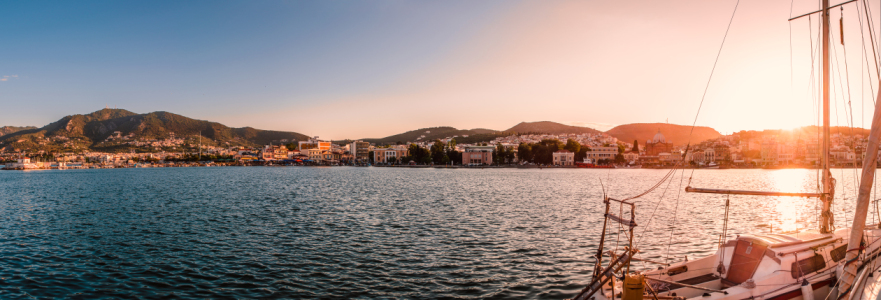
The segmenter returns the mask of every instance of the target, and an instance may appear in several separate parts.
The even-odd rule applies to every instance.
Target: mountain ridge
[[[3,126],[1,127],[0,128],[0,137],[17,132],[21,131],[26,130],[36,129],[38,127],[32,126]]]
[[[521,122],[514,126],[504,131],[504,132],[515,133],[535,133],[558,134],[570,134],[568,133],[583,134],[588,133],[593,134],[602,133],[602,131],[587,127],[573,126],[550,121],[539,121],[535,122]]]
[[[695,143],[723,136],[717,131],[711,127],[696,126],[692,135],[690,125],[681,125],[662,123],[635,123],[620,125],[604,132],[593,128],[567,125],[550,121],[539,121],[535,122],[521,122],[514,126],[505,130],[498,131],[489,129],[480,129],[484,132],[473,132],[479,129],[461,130],[448,126],[417,129],[383,138],[361,139],[365,141],[380,144],[385,144],[424,141],[429,141],[459,135],[456,139],[458,143],[472,143],[489,141],[497,137],[515,134],[595,134],[604,133],[616,138],[620,141],[630,143],[637,139],[642,144],[654,137],[658,130],[677,146],[684,145],[690,140]],[[420,134],[430,130],[430,134]],[[469,135],[467,139],[462,134]]]
[[[128,136],[138,139],[167,139],[173,134],[178,137],[202,136],[208,139],[205,143],[209,145],[219,144],[252,146],[266,144],[278,140],[306,140],[308,136],[298,133],[255,129],[250,127],[234,128],[215,122],[195,119],[163,111],[139,114],[122,109],[105,109],[86,114],[68,115],[43,127],[23,130],[0,137],[0,143],[10,145],[14,148],[48,148],[52,150],[62,150],[66,148],[85,148],[94,150],[101,147],[99,143],[105,140],[118,130],[121,136]]]
[[[692,126],[663,123],[631,123],[617,126],[605,132],[605,133],[618,139],[619,141],[631,143],[636,139],[642,146],[647,140],[652,140],[655,135],[660,132],[668,142],[672,142],[676,147],[690,143],[695,144],[707,140],[717,138],[723,135],[711,127],[695,126],[692,133]]]

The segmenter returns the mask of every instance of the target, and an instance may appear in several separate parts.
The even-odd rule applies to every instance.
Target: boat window
[[[847,246],[846,244],[834,249],[830,252],[830,255],[833,261],[838,262],[845,258]]]
[[[826,266],[825,261],[823,257],[819,255],[813,255],[815,256],[806,259],[800,260],[797,262],[793,262],[791,266],[791,273],[793,279],[798,278],[804,275],[816,272],[825,268]]]

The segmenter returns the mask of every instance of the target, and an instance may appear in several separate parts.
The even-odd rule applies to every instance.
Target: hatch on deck
[[[801,232],[797,234],[768,234],[746,235],[739,236],[736,240],[741,240],[761,243],[767,245],[771,248],[776,248],[795,245],[803,243],[813,242],[834,237],[832,234],[824,234],[814,231],[808,231],[806,232]]]

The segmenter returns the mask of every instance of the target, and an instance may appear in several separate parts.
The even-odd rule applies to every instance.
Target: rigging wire
[[[620,200],[622,201],[626,201],[642,197],[643,196],[650,193],[656,189],[674,173],[679,163],[677,163],[660,181],[650,188],[644,192],[640,194],[624,199]]]
[[[872,82],[872,75],[871,68],[869,64],[867,49],[865,46],[865,34],[863,30],[864,25],[861,18],[859,17],[860,13],[859,6],[857,6],[858,10],[858,19],[860,23],[861,40],[862,50],[863,55],[862,58],[866,67],[867,68],[865,72],[869,75],[869,82],[870,94],[874,96],[874,87],[871,82]],[[877,59],[876,60],[876,64],[874,64],[876,68],[876,74],[878,74]],[[871,98],[874,106],[875,104],[875,99]],[[864,8],[861,12],[868,13]],[[875,59],[875,53],[873,53],[873,59]],[[861,70],[861,77],[863,73]]]
[[[793,61],[792,38],[792,27],[791,22],[787,22],[789,31],[789,45],[790,67],[790,100],[791,102],[793,97],[794,81]],[[793,8],[794,0],[791,0],[790,9],[790,19],[792,16],[792,12]]]
[[[837,96],[837,92],[843,92],[843,88],[840,86],[841,82],[840,67],[836,68],[834,62],[837,62],[837,53],[835,53],[835,48],[834,43],[832,47],[833,56],[835,56],[835,61],[830,62],[830,70],[832,74],[837,74],[839,79],[834,82],[839,84],[839,87],[836,91],[835,84],[830,84],[830,89],[832,89],[830,97],[832,97],[836,100],[842,99]],[[847,217],[846,209],[847,203],[847,198],[846,193],[847,189],[844,185],[847,183],[843,183],[843,188],[841,189],[842,195],[842,200],[844,203],[841,208],[844,213],[845,219],[845,228],[847,228],[847,224],[849,224]],[[838,107],[838,101],[834,101],[835,103],[835,112],[836,110],[835,119],[836,127],[840,127],[840,120],[839,116],[840,110]],[[829,30],[830,40],[834,40],[832,30]],[[844,169],[840,169],[841,178],[844,179]],[[830,78],[831,80],[835,78]],[[835,209],[830,209],[833,211]]]
[[[820,122],[820,118],[819,103],[817,89],[820,85],[815,81],[819,80],[815,73],[817,67],[815,63],[819,54],[819,47],[820,31],[819,29],[816,38],[817,39],[816,48],[815,46],[813,35],[812,18],[809,14],[808,20],[810,52],[811,68],[808,85],[811,97],[811,106],[815,113],[816,117],[816,123],[815,127],[817,136],[816,141],[817,141],[816,152],[819,160]],[[815,187],[817,192],[821,192],[820,171],[818,167],[815,174]],[[819,199],[815,199],[815,216],[818,228],[820,220]]]
[[[878,66],[879,60],[878,56],[878,52],[876,50],[876,42],[874,38],[875,33],[874,32],[874,24],[870,15],[872,14],[871,7],[867,1],[862,1],[865,10],[865,14],[867,22],[868,29],[869,31],[869,35],[873,51],[873,57],[876,63],[876,69]],[[879,77],[881,75],[881,70],[878,70]]]
[[[652,221],[660,205],[670,185],[675,177],[674,175],[667,180],[667,186],[666,186],[658,200],[657,204],[645,225],[637,240],[637,241],[634,245],[634,247],[639,244],[639,243],[647,230],[649,228]]]
[[[689,136],[689,140],[692,135],[702,107],[704,101],[714,73],[715,69],[717,65],[726,40],[732,23],[738,7],[740,0],[737,0],[734,10],[731,16],[720,46],[715,60],[712,68],[699,105]],[[694,168],[691,172],[693,173]]]
[[[673,215],[673,221],[671,225],[671,232],[665,257],[665,262],[669,262],[670,255],[670,248],[672,244],[672,240],[675,230],[675,226],[677,218],[678,212],[678,207],[682,189],[682,183],[684,179],[684,175],[685,171],[683,170],[681,173],[679,186],[677,189],[677,195]],[[691,182],[691,176],[689,179],[689,186]]]
[[[809,14],[808,21],[810,50],[811,68],[809,79],[808,89],[810,90],[811,98],[811,108],[815,111],[817,118],[816,118],[817,146],[817,153],[819,159],[820,121],[820,116],[818,94],[816,89],[815,89],[815,82],[820,79],[815,74],[816,67],[815,61],[819,55],[819,47],[820,31],[818,30],[816,47],[814,47],[812,20],[811,16]],[[815,182],[818,193],[821,189],[820,174],[820,170],[816,169]],[[817,221],[819,225],[819,211],[818,209]],[[820,84],[816,84],[817,88]],[[820,201],[818,199],[814,201]]]
[[[850,128],[851,137],[855,136],[854,128],[853,113],[853,109],[851,105],[851,96],[849,80],[849,70],[847,62],[846,49],[846,45],[842,43],[845,71],[845,80],[843,84],[840,70],[841,64],[838,60],[838,56],[834,44],[833,47],[833,53],[835,57],[835,62],[839,67],[835,69],[838,75],[838,82],[840,91],[842,94],[842,105],[845,110],[845,119],[848,123],[848,114],[850,119],[848,124]],[[859,178],[860,174],[858,174],[857,169],[853,168],[854,177],[855,181],[851,182],[854,190],[854,195],[858,195],[858,188],[856,184],[860,180]],[[847,106],[844,105],[844,91],[847,90]],[[836,104],[836,121],[838,124],[838,110]],[[852,162],[855,167],[856,165],[856,155],[855,154]],[[841,7],[842,17],[843,20],[843,7]],[[847,223],[847,213],[845,213],[845,219]],[[846,83],[846,89],[841,85]],[[843,179],[843,168],[841,171]],[[847,203],[845,199],[845,208]],[[843,211],[846,211],[843,206]],[[841,23],[843,26],[843,21]],[[850,112],[848,113],[848,108]]]

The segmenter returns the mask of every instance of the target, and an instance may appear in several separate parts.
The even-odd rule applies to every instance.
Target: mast
[[[872,121],[867,148],[863,160],[862,171],[860,181],[859,193],[857,198],[854,217],[849,237],[846,255],[843,262],[855,261],[861,253],[860,246],[863,236],[870,200],[877,163],[879,146],[881,143],[881,105],[876,105]],[[850,299],[853,293],[850,293],[856,278],[857,270],[861,263],[843,263],[839,265],[838,274],[841,279],[839,289],[841,292],[839,299]],[[879,92],[876,103],[881,100],[881,90]],[[879,79],[879,86],[881,86],[881,79]]]
[[[822,91],[823,99],[823,134],[822,151],[820,155],[822,160],[822,177],[823,195],[821,198],[823,205],[820,218],[820,227],[819,229],[821,233],[832,233],[834,220],[831,208],[833,197],[832,191],[834,188],[831,177],[829,157],[830,139],[830,132],[829,128],[830,122],[829,108],[830,98],[829,84],[830,78],[829,42],[830,18],[828,10],[829,4],[829,0],[822,0],[822,9],[821,11],[823,27],[822,38],[822,55],[823,61],[822,65],[823,77]]]

